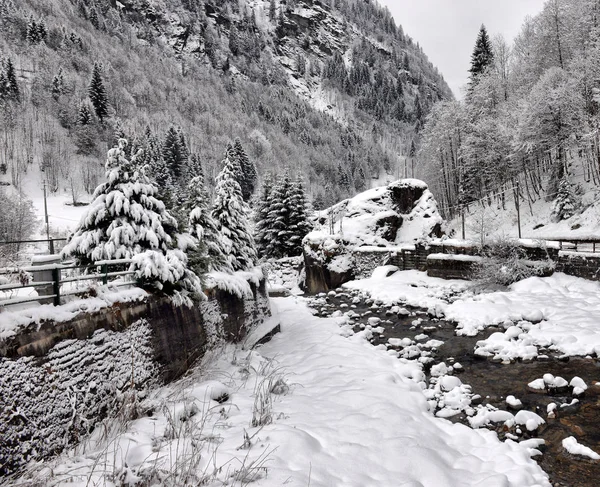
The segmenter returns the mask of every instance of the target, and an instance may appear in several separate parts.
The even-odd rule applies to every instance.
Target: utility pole
[[[465,216],[464,205],[461,205],[461,213],[462,231],[462,240],[464,240],[466,239],[465,226]]]
[[[520,186],[518,178],[516,182],[515,204],[517,213],[518,227],[518,236],[520,240],[522,238],[521,227],[520,203]]]
[[[49,251],[52,255],[54,252],[54,247],[53,243],[50,238],[49,231],[49,222],[47,206],[46,182],[46,180],[45,179],[43,185],[44,206],[46,233],[49,246]]]

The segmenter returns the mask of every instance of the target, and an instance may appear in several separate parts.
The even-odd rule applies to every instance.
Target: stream
[[[429,316],[426,310],[405,306],[400,303],[389,305],[374,301],[367,295],[355,290],[338,289],[329,293],[323,293],[309,298],[309,305],[317,315],[324,317],[346,315],[354,331],[367,330],[372,336],[369,340],[373,345],[397,350],[401,357],[421,362],[431,389],[438,380],[440,367],[459,378],[470,394],[468,404],[460,413],[447,417],[451,421],[470,425],[469,416],[473,417],[475,409],[490,406],[514,414],[520,409],[535,412],[546,422],[530,433],[525,427],[514,426],[508,427],[502,421],[485,426],[497,432],[501,440],[508,438],[518,441],[534,438],[544,439],[546,444],[536,447],[542,454],[534,457],[549,476],[553,487],[595,487],[600,485],[600,462],[583,456],[570,454],[562,447],[562,440],[572,435],[580,443],[600,453],[600,361],[594,358],[565,357],[544,348],[538,352],[545,357],[532,361],[514,361],[507,365],[474,355],[475,344],[503,328],[490,327],[475,337],[456,336],[455,324]],[[528,387],[529,383],[549,373],[562,377],[568,382],[575,376],[580,377],[589,388],[575,402],[571,388],[538,391]],[[506,401],[508,395],[515,396],[523,404],[509,406]],[[553,414],[548,414],[548,406],[551,402],[557,405]]]

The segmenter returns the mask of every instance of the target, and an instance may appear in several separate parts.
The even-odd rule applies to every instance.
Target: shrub
[[[482,260],[473,265],[473,278],[476,282],[478,287],[485,289],[496,288],[503,288],[524,279],[535,276],[542,277],[550,275],[554,272],[555,263],[549,259],[538,261],[529,260],[525,249],[516,242],[506,239],[498,239],[484,246],[482,250]]]

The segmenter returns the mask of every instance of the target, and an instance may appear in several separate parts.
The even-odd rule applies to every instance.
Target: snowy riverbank
[[[505,334],[495,334],[488,340],[481,343],[481,347],[489,349],[490,353],[499,353],[501,358],[532,358],[532,348],[545,347],[567,355],[600,355],[600,330],[597,325],[600,314],[600,283],[558,273],[546,278],[533,277],[514,284],[506,291],[474,295],[467,290],[473,284],[465,281],[448,281],[429,277],[424,273],[416,271],[399,271],[386,278],[382,272],[386,268],[378,268],[372,278],[348,283],[345,287],[367,291],[373,298],[386,302],[402,301],[409,305],[421,307],[443,315],[447,319],[458,323],[457,333],[472,336],[490,325],[501,325],[507,330],[514,325],[520,328],[521,332],[515,335],[515,328]],[[446,297],[454,295],[453,302],[448,303]]]
[[[346,338],[339,319],[314,318],[300,299],[292,297],[272,300],[283,332],[253,353],[231,346],[214,354],[201,373],[197,371],[178,383],[163,388],[141,406],[154,410],[151,416],[144,416],[118,429],[114,420],[107,429],[97,427],[97,434],[75,451],[37,469],[37,480],[52,475],[56,485],[114,485],[120,482],[131,485],[143,478],[154,478],[164,485],[184,485],[186,480],[197,482],[204,478],[206,485],[240,484],[253,478],[256,486],[391,486],[395,485],[448,487],[476,485],[497,486],[549,486],[547,476],[529,456],[527,449],[512,441],[500,442],[492,431],[476,430],[433,417],[420,387],[409,378],[420,371],[373,347],[360,334]]]

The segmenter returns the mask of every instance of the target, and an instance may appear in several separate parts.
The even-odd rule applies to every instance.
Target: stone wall
[[[26,330],[12,339],[0,343],[0,476],[16,471],[31,459],[40,459],[57,453],[93,429],[94,425],[109,413],[113,414],[124,407],[124,397],[143,396],[150,387],[179,378],[212,345],[221,340],[236,342],[244,339],[250,329],[270,313],[264,279],[259,286],[252,285],[253,297],[244,299],[221,290],[207,291],[208,299],[191,308],[174,306],[167,298],[148,297],[142,302],[117,304],[94,314],[81,315],[65,323],[44,323],[37,329]]]
[[[441,254],[430,254],[427,259],[427,276],[436,277],[446,279],[460,279],[469,280],[472,278],[473,266],[477,263],[481,261],[481,257],[477,256],[465,255]]]
[[[555,272],[562,272],[566,274],[591,280],[598,281],[600,280],[600,253],[589,253],[577,252],[561,251],[558,256]]]

